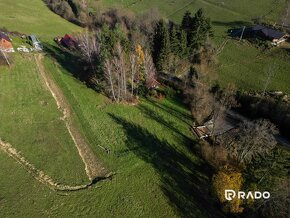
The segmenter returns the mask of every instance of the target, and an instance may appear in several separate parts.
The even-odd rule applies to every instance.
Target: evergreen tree
[[[171,46],[171,50],[174,54],[179,55],[180,55],[180,42],[178,34],[178,32],[177,28],[175,24],[173,24],[171,29],[170,38]]]
[[[156,67],[157,71],[168,70],[168,59],[170,52],[170,39],[169,34],[168,27],[164,21],[162,19],[157,25],[154,38],[154,54],[153,54]]]
[[[213,35],[210,19],[205,17],[203,9],[199,9],[194,16],[192,20],[190,33],[190,37],[189,46],[192,52],[194,50],[198,50],[204,45],[208,38],[209,37]]]
[[[188,54],[188,47],[187,34],[185,30],[181,30],[180,35],[180,45],[179,43],[180,49],[179,47],[180,51],[181,57],[186,57]]]
[[[183,17],[181,27],[182,29],[188,32],[189,31],[193,28],[191,28],[192,20],[191,13],[188,11],[186,11]]]

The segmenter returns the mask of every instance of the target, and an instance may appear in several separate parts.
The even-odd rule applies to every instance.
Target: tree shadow
[[[163,192],[168,199],[171,205],[177,210],[179,215],[183,217],[224,217],[224,215],[219,208],[217,203],[214,199],[210,197],[210,178],[212,174],[212,170],[200,160],[195,161],[191,159],[186,155],[177,150],[165,140],[161,140],[147,130],[140,126],[129,122],[124,119],[109,113],[111,117],[116,123],[120,124],[127,135],[127,140],[126,144],[128,148],[127,152],[133,152],[136,156],[145,161],[153,166],[160,177],[161,181],[160,185]]]
[[[289,56],[290,54],[290,48],[284,48],[282,49],[286,51]]]
[[[147,98],[147,101],[152,105],[166,112],[172,116],[176,117],[177,118],[182,121],[188,125],[191,125],[193,122],[193,120],[192,116],[174,108],[168,106],[160,103],[149,98]]]
[[[69,73],[77,79],[83,82],[85,82],[88,87],[92,88],[90,83],[88,83],[89,75],[85,73],[84,69],[83,68],[84,64],[82,67],[80,56],[75,52],[59,46],[46,43],[43,43],[43,45],[45,53],[51,57]]]
[[[182,144],[186,145],[188,149],[188,150],[193,151],[192,148],[193,148],[192,143],[192,138],[191,138],[184,134],[181,130],[176,127],[174,122],[171,122],[166,120],[155,111],[151,109],[148,106],[141,104],[137,106],[138,109],[150,119],[153,121],[157,122],[160,124],[161,124],[170,130],[178,134],[182,140]],[[164,110],[163,108],[162,110]]]
[[[212,24],[216,26],[223,26],[231,28],[236,28],[245,26],[249,26],[253,24],[251,22],[241,21],[234,21],[228,22],[216,21],[212,21]]]

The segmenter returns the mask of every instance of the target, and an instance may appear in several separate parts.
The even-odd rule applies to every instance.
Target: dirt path
[[[64,121],[67,128],[78,150],[80,156],[85,165],[85,169],[88,176],[91,181],[95,180],[97,178],[103,178],[108,176],[108,172],[97,158],[91,148],[86,142],[85,138],[83,136],[79,131],[74,125],[71,116],[71,108],[62,92],[52,79],[51,75],[47,72],[45,70],[42,62],[43,56],[40,54],[35,56],[35,58],[38,68],[40,74],[44,82],[46,87],[50,92],[54,98],[58,107],[58,109],[62,111],[63,115],[62,120]]]
[[[75,191],[87,188],[93,184],[92,182],[88,184],[84,185],[80,185],[72,186],[60,184],[56,182],[42,171],[37,169],[35,166],[30,163],[14,148],[10,144],[5,142],[0,139],[0,149],[2,150],[24,167],[29,173],[33,175],[34,178],[45,185],[54,190],[61,191]]]

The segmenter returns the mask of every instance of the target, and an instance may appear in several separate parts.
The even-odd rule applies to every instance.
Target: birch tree
[[[135,54],[130,54],[130,65],[131,81],[131,95],[134,96],[134,89],[136,88],[135,85],[135,79],[137,78],[135,78],[137,74],[137,58]]]
[[[97,58],[99,58],[100,54],[100,45],[97,41],[96,33],[92,33],[87,30],[83,33],[78,35],[77,38],[77,42],[78,40],[81,55],[84,61],[90,64],[92,70],[95,72],[95,68],[94,63]]]
[[[129,71],[128,68],[128,63],[126,63],[125,54],[122,47],[118,42],[115,48],[115,53],[114,53],[112,58],[105,61],[105,68],[104,68],[107,81],[108,84],[110,88],[110,92],[114,101],[118,102],[123,101],[127,101],[131,96],[131,92],[129,95],[128,88],[128,83],[127,85]]]
[[[112,63],[108,60],[107,59],[104,65],[105,69],[105,72],[106,78],[110,85],[110,91],[112,95],[114,101],[116,101],[117,100],[115,94],[114,80],[113,77],[113,68]]]
[[[156,69],[154,64],[153,61],[151,54],[147,51],[145,51],[144,58],[144,63],[145,79],[147,87],[148,88],[152,88],[149,86],[154,83],[156,79],[155,80],[156,74]]]

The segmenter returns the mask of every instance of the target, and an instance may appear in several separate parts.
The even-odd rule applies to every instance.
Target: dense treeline
[[[191,13],[187,11],[184,15],[181,26],[171,22],[168,23],[161,19],[157,24],[155,28],[155,32],[153,42],[153,55],[155,64],[158,71],[163,71],[168,72],[172,74],[188,72],[191,65],[195,63],[201,63],[205,58],[201,57],[213,51],[213,48],[210,44],[210,38],[213,34],[209,18],[205,16],[203,9],[199,9],[194,16],[191,16]],[[210,59],[213,57],[211,55]]]
[[[84,72],[90,80],[88,81],[97,89],[102,91],[114,101],[119,102],[131,102],[136,100],[139,95],[145,95],[156,86],[157,82],[155,78],[156,74],[155,66],[152,59],[150,43],[149,37],[141,32],[139,24],[128,24],[123,21],[127,19],[120,19],[120,21],[115,23],[115,22],[104,23],[91,30],[81,34],[77,37],[80,47],[80,53],[82,62],[81,64],[84,68]]]
[[[81,57],[80,67],[82,66],[84,76],[91,87],[103,92],[116,102],[127,101],[133,101],[140,95],[152,94],[152,90],[158,86],[157,77],[157,73],[162,71],[174,75],[186,75],[194,69],[193,65],[202,62],[197,58],[208,52],[209,39],[212,33],[209,19],[205,17],[203,10],[201,9],[186,23],[187,27],[162,19],[156,11],[151,11],[138,17],[124,11],[120,11],[115,9],[111,9],[97,15],[91,16],[87,23],[87,30],[76,37],[79,44],[79,50],[69,51]],[[194,27],[200,29],[200,32],[193,31]],[[194,36],[196,40],[191,39],[188,35]]]

